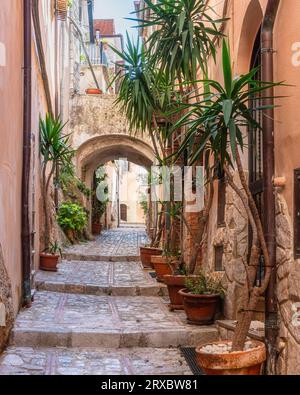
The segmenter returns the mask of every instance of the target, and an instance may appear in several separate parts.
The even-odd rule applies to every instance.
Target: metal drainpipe
[[[263,122],[263,155],[264,159],[263,163],[264,181],[264,217],[265,235],[272,268],[272,272],[266,296],[266,311],[265,315],[266,335],[266,342],[268,350],[268,361],[266,369],[269,374],[275,374],[276,370],[276,361],[277,357],[276,344],[278,333],[278,316],[276,294],[276,231],[275,208],[275,196],[273,183],[275,172],[274,133],[274,109],[269,109],[264,111]],[[272,82],[274,79],[274,63],[273,56],[274,52],[273,43],[273,34],[274,26],[278,10],[280,4],[280,0],[269,0],[267,6],[265,17],[262,26],[262,81]],[[274,105],[274,100],[270,97],[274,96],[274,89],[272,88],[264,92],[263,97],[263,105]]]
[[[24,0],[23,6],[24,20],[24,81],[23,104],[23,154],[22,177],[22,211],[21,215],[22,219],[21,246],[22,244],[22,278],[23,282],[22,286],[23,290],[23,302],[27,307],[31,307],[31,263],[32,259],[31,242],[31,237],[29,205],[29,191],[31,164],[31,96],[32,98],[31,89],[32,82],[31,71],[32,60],[31,55],[31,41],[32,37],[31,24],[31,0]]]

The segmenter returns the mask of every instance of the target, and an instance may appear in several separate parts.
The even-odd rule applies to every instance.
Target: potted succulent
[[[199,275],[192,278],[186,278],[185,287],[178,292],[182,296],[184,309],[187,316],[187,322],[191,324],[200,325],[208,325],[213,323],[220,303],[220,298],[224,296],[224,291],[219,274],[220,273],[207,273],[201,272]]]
[[[57,270],[57,265],[59,260],[62,256],[62,251],[57,241],[53,242],[55,243],[50,243],[50,246],[41,253],[40,254],[40,269],[46,271],[51,271],[56,272]]]

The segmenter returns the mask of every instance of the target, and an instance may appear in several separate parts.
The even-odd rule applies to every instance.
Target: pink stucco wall
[[[22,1],[18,0],[1,1],[0,24],[0,41],[5,45],[6,59],[4,65],[0,67],[0,182],[0,241],[2,248],[5,262],[12,285],[13,299],[15,311],[17,311],[21,294],[21,188],[22,166],[22,104],[23,74],[22,70],[23,58],[23,14]]]

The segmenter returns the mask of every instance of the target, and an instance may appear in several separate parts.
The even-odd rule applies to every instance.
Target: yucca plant
[[[45,119],[40,119],[40,150],[42,158],[42,164],[41,168],[42,174],[42,186],[43,206],[45,222],[44,239],[45,248],[48,249],[50,244],[50,221],[48,209],[49,201],[49,189],[51,180],[57,167],[70,162],[73,156],[73,152],[69,140],[69,136],[63,135],[63,130],[65,126],[59,118],[55,119],[50,114],[46,114]]]
[[[233,78],[232,74],[230,53],[227,43],[223,39],[222,61],[224,84],[214,80],[205,80],[201,82],[207,87],[201,96],[200,102],[190,105],[186,115],[178,121],[176,127],[184,125],[188,127],[188,132],[181,148],[189,150],[190,164],[194,163],[208,146],[213,156],[214,162],[219,164],[225,175],[229,185],[241,200],[248,217],[252,232],[252,242],[248,262],[245,266],[246,278],[243,295],[243,300],[239,310],[239,317],[233,340],[232,351],[243,350],[252,317],[259,299],[267,289],[270,277],[270,259],[259,213],[249,187],[240,154],[244,147],[244,135],[248,128],[261,128],[256,119],[255,113],[262,112],[270,106],[259,106],[262,91],[270,91],[281,83],[260,82],[254,79],[258,69],[256,68],[244,75]],[[259,264],[260,253],[263,253],[265,265],[264,277],[260,286],[256,286],[256,281]],[[234,179],[232,172],[236,167],[242,188]],[[251,109],[247,106],[250,100],[258,105]]]
[[[154,31],[149,37],[147,41],[147,47],[151,55],[152,63],[157,66],[160,70],[169,75],[173,81],[178,78],[184,81],[196,81],[199,70],[206,74],[207,70],[207,60],[209,56],[215,57],[215,39],[223,35],[218,27],[224,20],[217,17],[214,10],[209,6],[207,0],[158,0],[154,5],[152,0],[144,0],[145,4],[145,8],[141,11],[150,16],[143,19],[131,18],[138,22],[140,28],[155,27]]]

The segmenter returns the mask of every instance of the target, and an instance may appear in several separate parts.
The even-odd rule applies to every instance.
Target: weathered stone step
[[[120,349],[83,349],[49,348],[9,347],[0,358],[0,375],[154,375],[184,375],[191,374],[190,370],[178,349],[146,349],[142,348]]]
[[[144,347],[161,348],[196,345],[218,339],[218,331],[214,326],[200,327],[186,324],[184,312],[171,313],[161,297],[122,297],[67,294],[43,291],[37,293],[32,307],[21,311],[17,318],[11,339],[11,344],[18,346],[51,347],[57,346],[66,347],[98,347],[111,348]]]
[[[36,288],[40,290],[69,293],[75,293],[91,295],[135,296],[167,296],[167,289],[165,285],[158,282],[150,276],[149,272],[143,270],[141,264],[134,262],[112,262],[64,261],[60,264],[57,273],[39,271],[36,275],[35,280]]]
[[[71,261],[89,261],[116,262],[139,262],[140,260],[140,256],[136,255],[104,255],[86,254],[88,253],[82,254],[78,253],[64,252],[63,255],[63,259]]]

